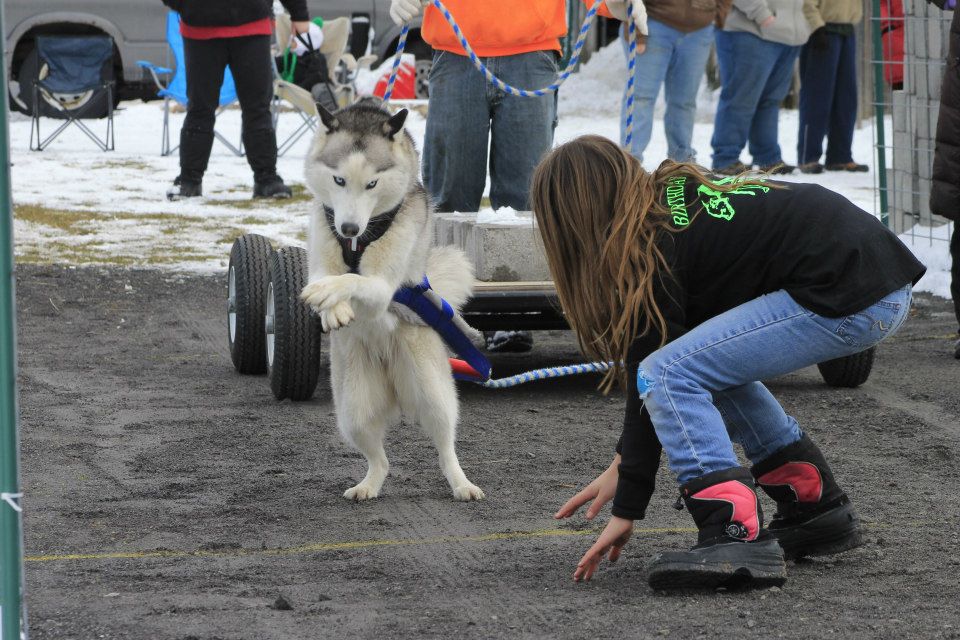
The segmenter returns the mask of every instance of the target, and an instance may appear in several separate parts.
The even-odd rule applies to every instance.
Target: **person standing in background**
[[[274,62],[270,51],[273,10],[273,0],[163,0],[164,4],[180,14],[186,67],[188,106],[180,137],[180,173],[166,196],[172,200],[202,196],[202,177],[207,168],[214,139],[214,126],[225,69],[229,65],[232,71],[242,114],[242,139],[248,162],[254,174],[253,198],[289,198],[293,193],[276,172],[277,146],[271,108],[273,94]],[[294,33],[308,33],[310,24],[305,0],[280,0],[290,14]]]
[[[777,174],[790,174],[795,168],[784,163],[778,140],[778,122],[780,105],[788,92],[796,59],[811,30],[805,15],[805,4],[815,0],[734,0],[732,10],[723,27],[715,36],[721,83],[721,92],[716,114],[712,139],[714,172],[726,175],[735,175],[751,168],[740,161],[740,153],[748,142],[753,163],[762,171]]]
[[[804,5],[804,12],[813,31],[800,56],[801,83],[799,106],[798,164],[801,172],[815,174],[827,171],[867,172],[869,166],[856,163],[852,157],[852,143],[857,114],[858,92],[856,70],[856,46],[855,27],[863,17],[862,0],[811,0]],[[820,164],[824,136],[827,140],[825,164]]]
[[[479,210],[489,167],[491,208],[510,207],[519,211],[529,210],[529,188],[533,171],[541,157],[551,149],[557,120],[557,93],[534,97],[511,95],[494,86],[475,68],[449,23],[434,6],[426,7],[420,35],[435,50],[429,80],[430,91],[422,165],[423,182],[438,212],[474,212]],[[565,0],[445,0],[444,4],[456,20],[464,38],[491,72],[508,84],[521,89],[538,89],[553,84],[557,80],[560,40],[567,32]],[[530,331],[485,332],[487,348],[491,351],[525,352],[532,348],[533,340]],[[426,3],[421,0],[392,0],[390,14],[398,26],[415,18]],[[599,14],[627,20],[625,0],[606,0]],[[633,17],[639,35],[647,33],[646,16],[642,0],[633,2]],[[583,0],[589,7],[593,0]]]
[[[696,99],[714,37],[714,25],[720,28],[730,10],[732,0],[647,0],[649,35],[639,40],[637,50],[639,56],[634,72],[635,93],[633,131],[629,150],[633,156],[642,162],[643,154],[651,139],[655,103],[663,85],[666,104],[664,126],[667,143],[667,158],[678,161],[695,161],[696,153],[691,144],[696,111]],[[630,92],[629,85],[624,93],[621,111],[621,144],[625,146],[626,107]],[[630,51],[625,29],[621,28],[621,34],[625,55]]]
[[[941,9],[954,11],[949,37],[949,53],[941,90],[941,100],[937,126],[930,201],[931,212],[953,221],[954,225],[949,248],[952,261],[950,289],[959,328],[960,326],[960,11],[956,11],[956,0],[932,0]],[[960,328],[958,329],[958,339],[954,348],[954,357],[960,360]]]

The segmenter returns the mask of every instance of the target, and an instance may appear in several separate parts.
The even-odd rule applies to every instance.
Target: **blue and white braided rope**
[[[502,389],[517,386],[531,381],[591,373],[605,372],[613,366],[613,362],[593,362],[589,363],[538,369],[505,378],[489,380],[480,384],[487,388]]]
[[[630,152],[632,138],[634,102],[635,94],[635,71],[637,55],[636,32],[636,26],[633,19],[628,19],[628,77],[626,89],[626,102],[624,128],[624,147]],[[632,16],[632,2],[628,1],[626,7],[628,16]]]
[[[451,27],[474,66],[485,76],[486,80],[507,94],[523,97],[540,97],[557,91],[564,81],[568,79],[578,62],[580,54],[591,24],[604,0],[596,0],[587,13],[568,63],[555,82],[545,87],[537,89],[518,89],[504,82],[489,70],[467,41],[455,20],[441,0],[431,0],[431,4],[439,10]],[[487,388],[500,389],[513,387],[532,381],[592,373],[604,373],[614,366],[612,362],[594,362],[581,364],[544,368],[526,372],[505,378],[488,380],[479,384]],[[635,89],[634,75],[636,56],[635,24],[632,19],[628,21],[629,38],[627,96],[625,120],[625,146],[629,148],[632,138],[633,113]],[[409,24],[404,24],[401,31],[391,72],[383,99],[386,103],[391,98],[409,31]],[[632,3],[628,1],[626,7],[628,16],[632,16]]]
[[[489,70],[467,41],[455,19],[440,0],[431,0],[431,4],[439,10],[451,27],[474,66],[485,76],[486,80],[507,94],[523,97],[540,97],[557,91],[563,82],[567,80],[578,63],[580,54],[591,25],[604,0],[596,0],[591,6],[580,29],[572,54],[565,69],[559,74],[555,82],[545,87],[537,89],[519,89],[504,82]],[[627,99],[625,121],[625,146],[629,148],[632,138],[634,91],[634,72],[636,61],[635,25],[633,19],[627,19],[629,32]],[[404,23],[399,37],[395,58],[383,100],[388,102],[392,94],[410,26]],[[632,15],[632,2],[628,1],[626,7],[628,17]]]
[[[388,102],[392,96],[393,90],[398,73],[399,67],[406,43],[409,30],[409,24],[404,24],[401,29],[393,64],[386,89],[383,98],[384,102]]]

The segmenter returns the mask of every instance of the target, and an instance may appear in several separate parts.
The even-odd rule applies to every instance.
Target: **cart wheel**
[[[321,334],[316,317],[308,306],[298,298],[307,280],[307,255],[303,249],[295,247],[285,247],[274,253],[271,263],[270,281],[267,287],[265,327],[266,345],[266,359],[271,388],[275,397],[279,400],[286,398],[296,401],[307,400],[313,395],[319,376],[321,346]]]
[[[246,234],[235,240],[231,251],[228,274],[228,339],[232,361],[237,371],[242,374],[263,374],[267,371],[264,332],[264,316],[272,250],[269,240],[262,235]]]
[[[876,348],[872,347],[866,350],[853,355],[826,361],[817,365],[822,376],[827,385],[834,387],[844,387],[853,388],[861,385],[868,379],[871,372]]]

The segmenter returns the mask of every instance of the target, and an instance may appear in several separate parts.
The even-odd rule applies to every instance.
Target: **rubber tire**
[[[826,361],[818,364],[818,368],[826,384],[832,387],[855,388],[867,381],[871,372],[876,347],[872,347],[866,350],[853,355]]]
[[[285,247],[274,253],[271,263],[271,282],[274,299],[274,347],[272,364],[267,357],[271,390],[278,401],[288,398],[294,401],[310,400],[316,388],[320,371],[321,335],[318,319],[299,296],[307,280],[307,255],[303,249],[296,247]]]
[[[412,53],[415,57],[415,64],[416,74],[415,85],[416,99],[429,99],[429,75],[432,67],[433,53],[433,49],[426,43],[422,41],[409,42],[406,48],[406,53]]]
[[[106,91],[100,91],[89,100],[96,104],[85,103],[83,109],[67,110],[61,110],[49,104],[41,95],[39,99],[39,112],[41,116],[57,119],[65,119],[73,112],[80,112],[83,119],[98,119],[108,117],[108,100]],[[18,80],[20,87],[19,99],[25,106],[24,112],[31,116],[33,112],[33,83],[39,78],[40,68],[40,62],[35,49],[31,49],[23,60],[18,73]],[[113,93],[116,94],[116,86]]]
[[[267,237],[255,234],[248,234],[237,238],[232,246],[227,276],[228,280],[228,342],[232,361],[237,372],[244,374],[264,374],[267,370],[267,363],[264,326],[267,286],[270,275],[270,263],[273,250]],[[234,274],[234,300],[231,304],[229,292],[229,282],[231,270]],[[235,314],[235,327],[232,335],[229,327],[231,306]]]

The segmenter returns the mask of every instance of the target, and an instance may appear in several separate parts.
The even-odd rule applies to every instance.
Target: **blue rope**
[[[484,387],[496,389],[511,388],[531,381],[591,373],[605,372],[614,366],[612,362],[593,362],[588,363],[538,369],[500,379],[493,379],[478,383]]]
[[[523,97],[540,97],[557,91],[562,83],[568,79],[578,62],[580,54],[591,24],[604,0],[596,0],[587,13],[568,63],[555,82],[543,88],[530,90],[516,88],[504,82],[490,71],[468,43],[456,21],[440,0],[432,0],[431,4],[439,10],[451,27],[474,66],[485,76],[486,80],[507,94]],[[487,388],[500,389],[508,388],[537,380],[608,371],[613,366],[613,362],[594,362],[590,363],[543,368],[500,379],[490,379],[476,382]],[[628,19],[628,32],[629,36],[627,96],[625,123],[625,146],[629,148],[632,138],[633,114],[635,90],[634,73],[636,62],[635,26],[632,19]],[[409,25],[404,23],[399,37],[394,61],[383,100],[387,102],[391,98],[409,31]],[[628,16],[632,16],[632,3],[628,0],[626,8]]]
[[[523,97],[540,97],[557,91],[562,83],[568,79],[578,62],[581,51],[592,22],[604,0],[596,0],[588,11],[580,31],[571,56],[566,67],[559,75],[555,82],[543,88],[529,90],[516,88],[504,82],[490,71],[468,43],[456,21],[440,0],[431,0],[431,4],[439,11],[450,25],[467,55],[475,67],[485,76],[486,80],[507,94]],[[635,92],[634,73],[636,62],[635,26],[632,18],[632,2],[627,1],[627,7],[629,40],[628,63],[627,100],[625,122],[625,146],[629,148],[632,138],[634,97]],[[401,30],[392,70],[384,96],[384,102],[389,101],[392,94],[399,67],[401,57],[405,48],[409,28],[409,24],[404,24]]]

